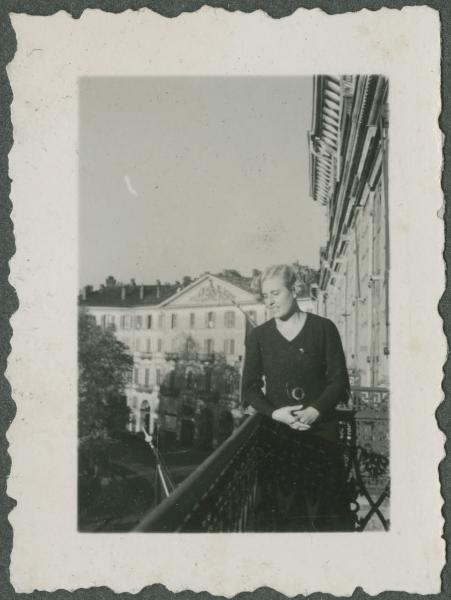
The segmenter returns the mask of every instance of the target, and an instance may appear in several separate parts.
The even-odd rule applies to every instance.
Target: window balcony
[[[275,492],[273,482],[264,477],[266,456],[264,450],[265,429],[261,415],[255,414],[246,419],[236,431],[166,498],[143,518],[135,530],[143,532],[242,532],[271,531],[272,516],[266,512],[262,499]],[[361,446],[357,437],[355,411],[349,408],[337,409],[340,426],[340,439],[344,453],[348,486],[344,492],[351,512],[354,531],[362,531],[369,528],[388,530],[389,522],[383,507],[388,503],[389,491],[388,457]]]
[[[202,353],[197,353],[196,357],[198,361],[203,362],[214,362],[217,355],[213,352],[204,352]]]
[[[211,363],[214,362],[216,357],[217,357],[217,353],[213,352],[200,352],[192,355],[192,359],[202,363],[207,362]],[[167,361],[171,360],[175,361],[180,360],[182,354],[178,352],[166,352],[164,355]]]
[[[135,383],[133,387],[137,392],[139,392],[152,393],[154,390],[154,385],[152,384],[137,384]]]

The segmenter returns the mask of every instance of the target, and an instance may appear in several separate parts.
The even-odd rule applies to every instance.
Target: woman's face
[[[266,307],[270,309],[274,317],[278,318],[282,318],[289,313],[292,307],[294,299],[294,293],[287,288],[282,277],[280,276],[276,276],[264,280],[262,284],[262,294]]]

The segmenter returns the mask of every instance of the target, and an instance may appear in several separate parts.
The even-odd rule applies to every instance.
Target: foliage
[[[296,289],[297,295],[299,297],[304,297],[310,295],[310,286],[313,284],[317,284],[319,279],[319,271],[310,267],[303,265],[297,260],[292,266],[297,274],[298,282]]]
[[[125,387],[131,375],[133,359],[128,353],[125,345],[116,339],[112,331],[99,327],[91,316],[85,312],[81,312],[79,318],[79,346],[78,350],[79,368],[79,437],[80,443],[90,440],[111,438],[125,431],[129,416],[129,411],[126,405],[125,394]]]
[[[229,365],[222,354],[215,354],[213,361],[200,361],[197,357],[195,346],[191,346],[188,338],[185,351],[180,352],[172,370],[166,374],[161,387],[163,394],[173,395],[188,390],[209,393],[218,396],[234,396],[238,398],[240,382],[240,373],[237,366]]]

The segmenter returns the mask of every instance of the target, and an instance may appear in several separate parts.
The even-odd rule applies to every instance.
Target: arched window
[[[151,433],[150,430],[150,406],[148,401],[144,400],[141,404],[140,409],[140,430],[141,432],[144,428],[147,433]]]

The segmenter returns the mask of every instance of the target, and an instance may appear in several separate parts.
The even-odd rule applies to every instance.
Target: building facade
[[[353,385],[388,388],[389,380],[388,364],[390,344],[389,331],[389,282],[388,169],[388,82],[383,76],[317,76],[314,82],[314,93],[312,127],[309,133],[311,192],[312,198],[327,207],[328,223],[328,243],[321,251],[319,286],[313,290],[317,312],[332,319],[340,329]]]
[[[206,274],[185,287],[177,286],[163,286],[158,283],[154,286],[118,285],[112,279],[100,290],[84,289],[80,298],[80,306],[95,318],[98,325],[112,329],[117,338],[127,346],[134,359],[133,377],[126,391],[128,405],[131,410],[130,431],[154,431],[160,400],[160,389],[180,357],[186,354],[193,356],[202,364],[210,363],[219,357],[228,365],[240,365],[244,354],[246,322],[258,325],[268,319],[264,305],[256,300],[249,286],[242,286],[215,275]]]

